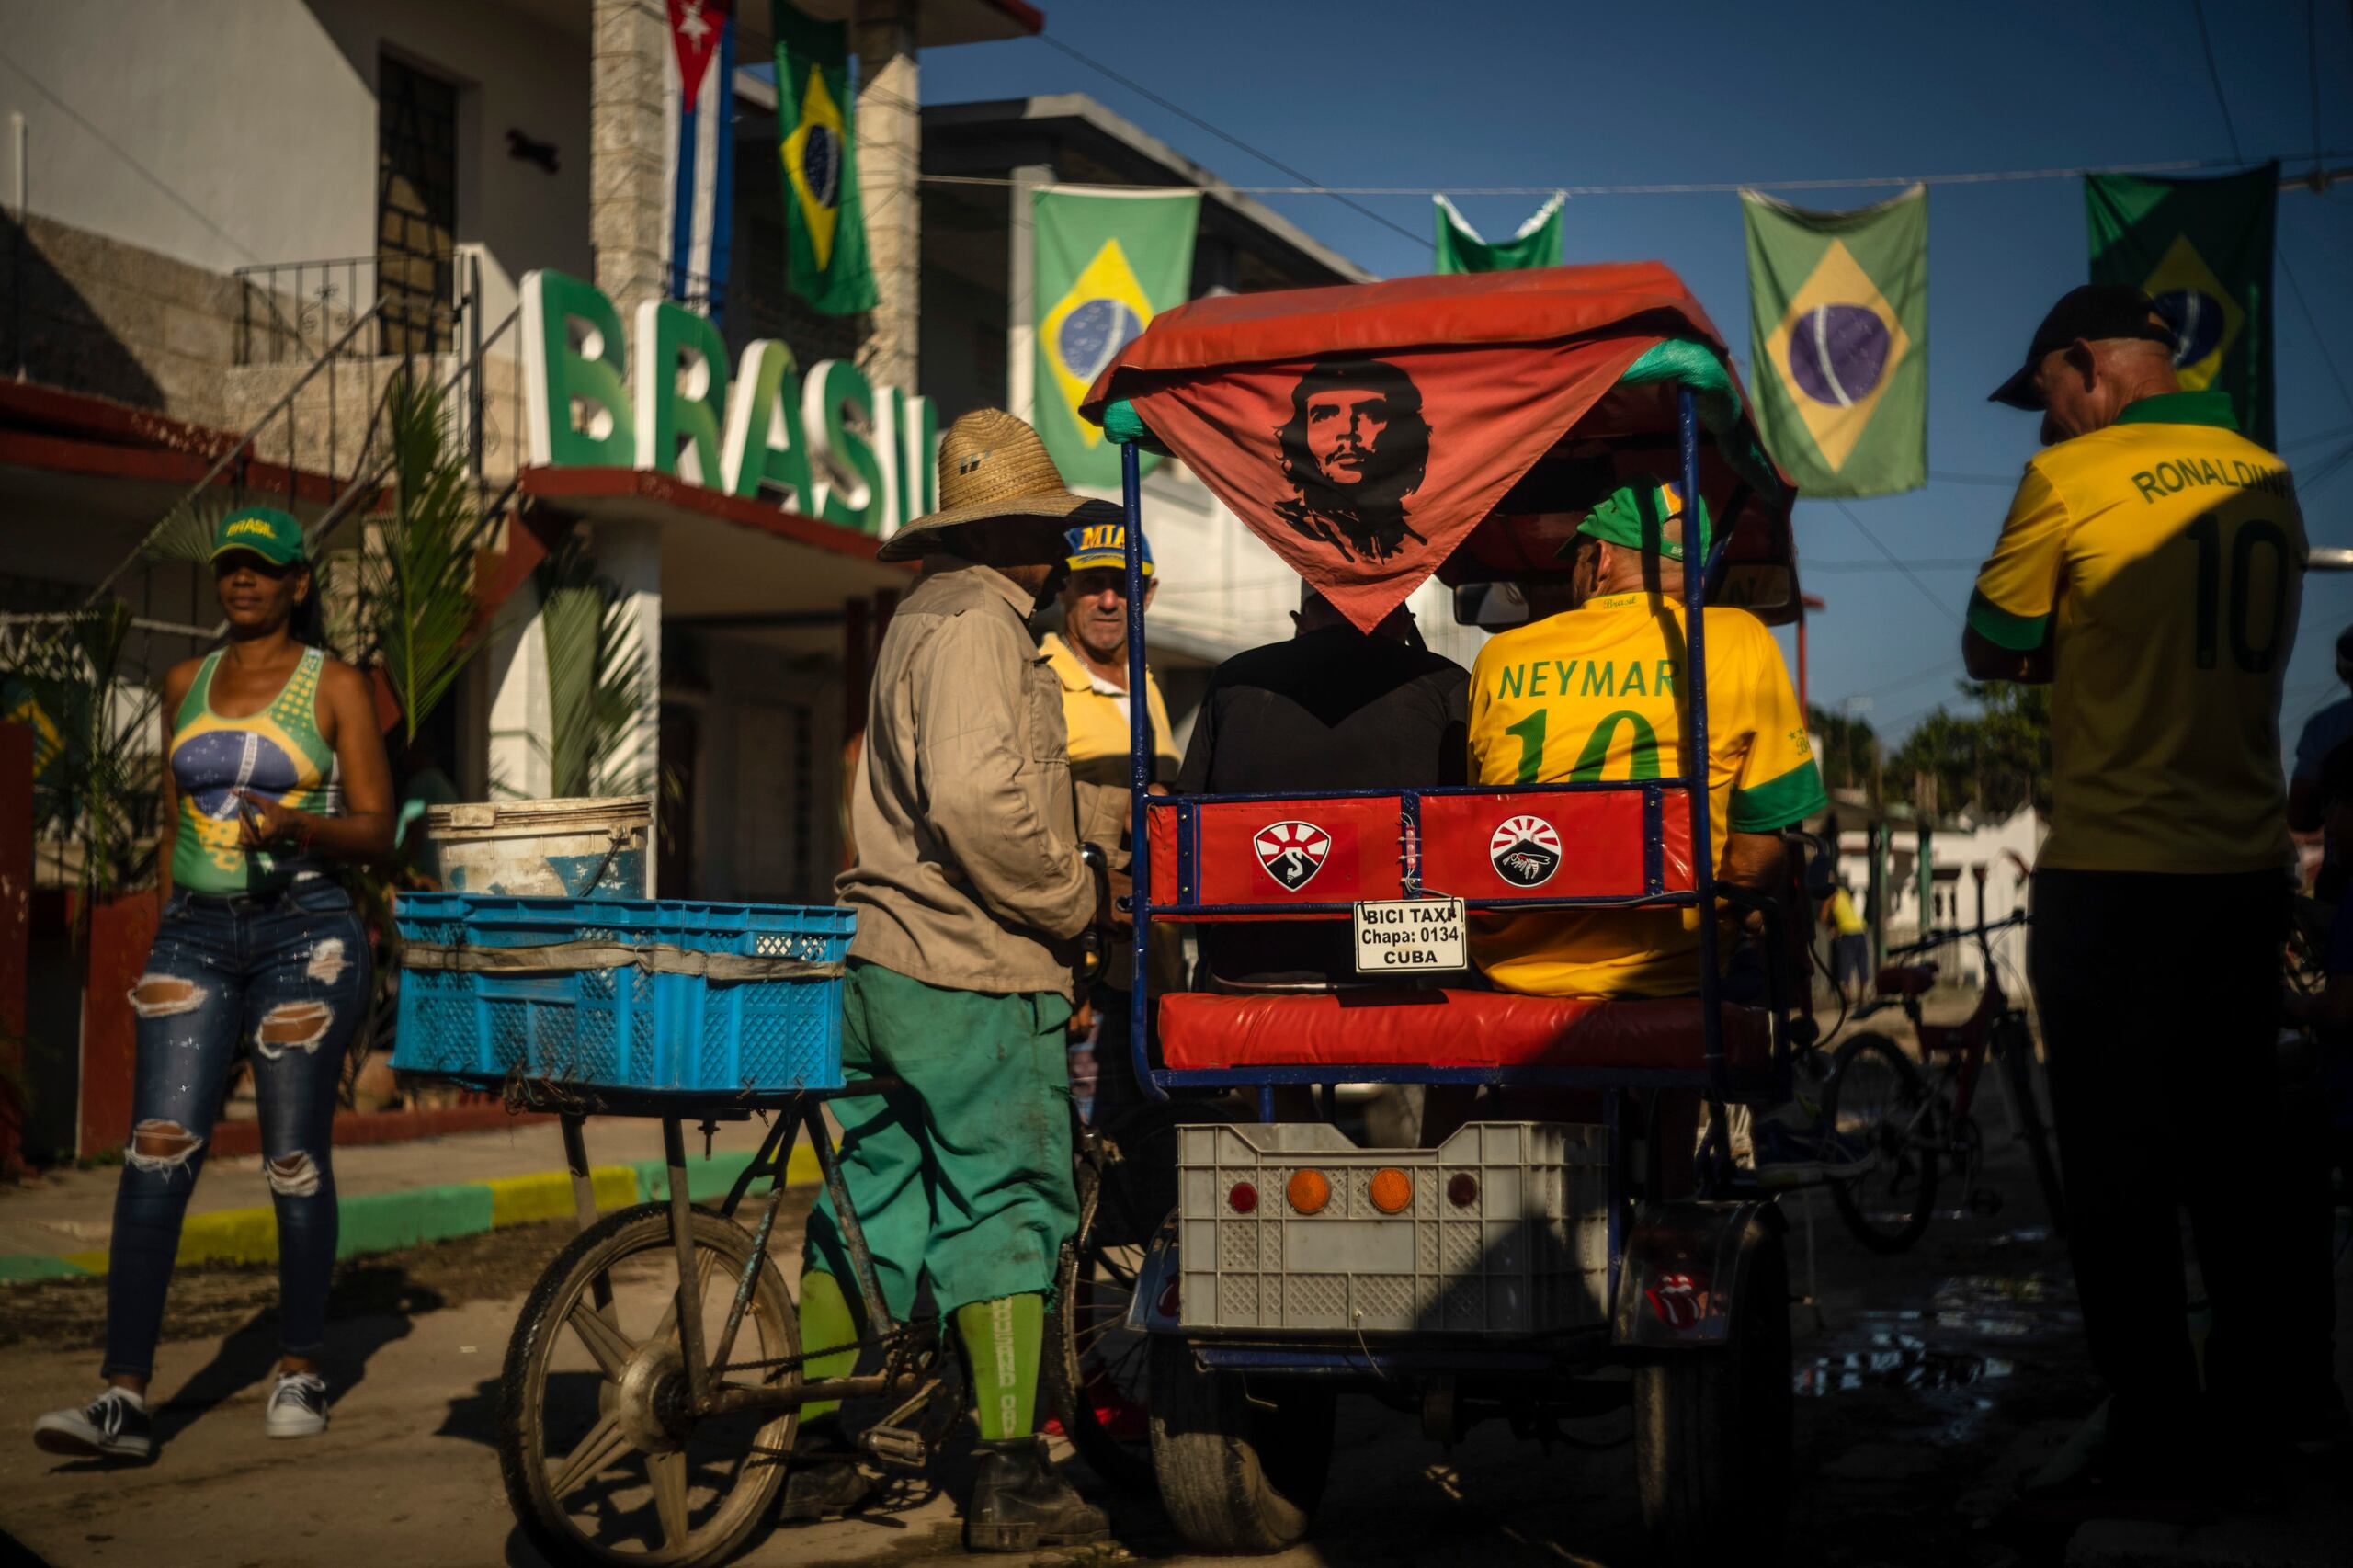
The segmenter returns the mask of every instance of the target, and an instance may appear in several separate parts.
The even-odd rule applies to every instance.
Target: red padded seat
[[[1310,1065],[1359,1066],[1546,1067],[1703,1070],[1702,1012],[1699,999],[1620,1000],[1540,997],[1483,991],[1356,990],[1256,996],[1176,992],[1160,999],[1160,1036],[1166,1067],[1182,1070]],[[1736,1073],[1762,1073],[1770,1065],[1770,1019],[1765,1009],[1728,1005],[1722,1009],[1727,1066]]]
[[[1934,962],[1915,965],[1893,965],[1881,968],[1875,976],[1875,991],[1881,996],[1923,996],[1935,986],[1939,968]]]

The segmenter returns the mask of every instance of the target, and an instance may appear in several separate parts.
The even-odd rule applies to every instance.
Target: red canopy
[[[1392,281],[1198,300],[1156,316],[1097,380],[1081,411],[1099,423],[1121,401],[1277,553],[1368,631],[1474,534],[1506,533],[1472,552],[1502,575],[1546,569],[1551,546],[1531,556],[1520,515],[1560,509],[1529,494],[1539,460],[1569,453],[1563,438],[1595,439],[1620,453],[1615,468],[1674,477],[1673,401],[1665,383],[1620,387],[1621,377],[1662,340],[1677,339],[1717,393],[1715,427],[1740,442],[1769,474],[1732,379],[1722,339],[1679,278],[1654,261]],[[1748,493],[1713,451],[1702,481],[1714,516],[1733,521],[1734,560],[1789,560],[1786,494],[1754,517],[1739,516]],[[1558,504],[1588,506],[1599,493]]]

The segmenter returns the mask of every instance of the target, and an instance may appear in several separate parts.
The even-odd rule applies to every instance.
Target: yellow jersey
[[[2290,472],[2278,457],[2238,434],[2226,394],[2205,391],[2148,396],[2127,406],[2112,426],[2053,445],[2029,461],[1996,546],[1978,575],[1967,621],[1984,639],[2018,653],[2052,647],[2052,824],[2038,863],[2063,869],[2224,873],[2285,866],[2290,855],[2278,728],[2283,678],[2298,620],[2307,540]]]
[[[1671,597],[1637,592],[1593,597],[1580,608],[1496,635],[1483,647],[1473,669],[1469,733],[1471,779],[1483,785],[1683,777],[1681,706],[1685,607]],[[1708,782],[1715,863],[1719,864],[1729,831],[1774,832],[1827,806],[1801,711],[1778,646],[1763,624],[1744,609],[1712,607],[1704,611],[1709,695]],[[1692,992],[1699,984],[1696,908],[1485,915],[1472,923],[1472,953],[1492,982],[1506,990],[1546,995],[1667,995]]]

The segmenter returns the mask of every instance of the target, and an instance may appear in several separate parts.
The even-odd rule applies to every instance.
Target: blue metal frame
[[[1716,907],[1711,798],[1705,782],[1708,729],[1704,605],[1710,590],[1725,574],[1732,528],[1714,540],[1699,570],[1684,572],[1686,663],[1683,748],[1702,777],[1639,781],[1259,793],[1222,796],[1154,797],[1147,703],[1130,703],[1134,984],[1131,993],[1130,1048],[1136,1081],[1153,1099],[1166,1100],[1170,1087],[1258,1086],[1263,1115],[1276,1085],[1347,1082],[1553,1085],[1602,1088],[1613,1130],[1626,1087],[1702,1086],[1711,1105],[1711,1140],[1721,1155],[1726,1133],[1722,1105],[1731,1096],[1723,1050],[1717,922],[1698,921],[1704,1065],[1699,1073],[1665,1069],[1369,1067],[1334,1064],[1211,1070],[1154,1070],[1149,1058],[1150,993],[1146,948],[1151,920],[1219,914],[1337,915],[1352,903],[1208,904],[1155,901],[1149,847],[1149,812],[1178,812],[1177,900],[1189,900],[1198,889],[1198,805],[1206,801],[1266,802],[1396,796],[1400,801],[1400,829],[1407,858],[1403,879],[1409,892],[1419,892],[1419,801],[1428,795],[1643,790],[1646,894],[1632,897],[1488,899],[1468,901],[1477,908]],[[1133,443],[1122,443],[1130,691],[1143,690],[1145,674],[1140,451]],[[1665,790],[1680,788],[1688,808],[1693,858],[1690,892],[1663,890],[1663,817]],[[1699,432],[1693,392],[1677,387],[1676,409],[1681,488],[1686,497],[1699,495]],[[1770,975],[1773,1076],[1786,1074],[1789,1046],[1778,972]]]

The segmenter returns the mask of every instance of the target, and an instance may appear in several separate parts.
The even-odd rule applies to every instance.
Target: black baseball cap
[[[2139,339],[2174,347],[2177,335],[2143,290],[2122,284],[2089,284],[2071,290],[2050,310],[2036,331],[2022,367],[1990,395],[1988,400],[2029,411],[2040,411],[2045,406],[2033,381],[2045,356],[2077,340]]]

